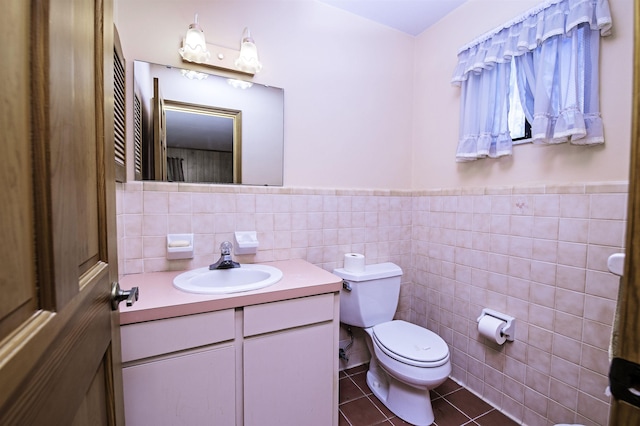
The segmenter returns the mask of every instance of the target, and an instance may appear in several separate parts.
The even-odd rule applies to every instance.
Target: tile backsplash
[[[347,190],[229,186],[144,182],[131,182],[117,186],[119,273],[124,274],[189,269],[210,264],[218,259],[220,242],[233,240],[233,231],[257,231],[260,244],[256,255],[235,256],[240,262],[251,263],[300,257],[327,270],[342,266],[344,252],[362,252],[369,263],[393,261],[404,269],[402,292],[397,316],[436,331],[448,344],[452,355],[453,378],[510,416],[531,426],[558,423],[607,424],[610,399],[606,396],[609,342],[619,280],[605,268],[608,255],[623,251],[628,184],[622,183],[488,187],[416,191]],[[478,336],[476,320],[484,306],[518,318],[516,341],[499,346]],[[195,256],[188,260],[166,260],[166,235],[170,233],[194,233]],[[360,333],[356,333],[356,347],[367,355]]]
[[[293,189],[265,187],[219,186],[187,184],[160,184],[152,182],[126,183],[118,193],[119,206],[118,224],[120,240],[120,272],[124,274],[187,269],[209,265],[219,258],[219,244],[224,241],[233,241],[234,231],[257,231],[259,245],[257,254],[238,257],[241,262],[252,263],[295,258],[301,258],[329,270],[342,266],[342,256],[347,252],[360,252],[366,255],[369,263],[392,260],[404,268],[410,267],[412,211],[412,197],[410,191],[345,191]],[[166,260],[166,237],[167,233],[194,233],[195,257],[190,260]]]

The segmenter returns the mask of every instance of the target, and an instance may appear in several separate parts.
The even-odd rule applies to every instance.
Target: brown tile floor
[[[435,416],[435,420],[432,426],[512,426],[517,424],[497,410],[449,378],[444,384],[432,391],[432,403]],[[339,426],[402,425],[410,424],[398,418],[383,405],[371,392],[366,383],[366,376],[367,364],[340,372],[339,391]]]

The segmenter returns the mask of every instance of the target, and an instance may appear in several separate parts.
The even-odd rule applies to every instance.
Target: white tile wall
[[[405,270],[398,316],[435,331],[448,343],[452,354],[453,378],[494,405],[528,425],[550,425],[556,423],[581,423],[585,425],[606,425],[610,399],[605,395],[608,367],[608,348],[619,280],[606,270],[608,254],[623,251],[628,184],[620,183],[450,189],[425,191],[331,190],[167,184],[133,182],[118,186],[119,271],[124,274],[187,269],[208,265],[217,259],[220,242],[232,239],[234,230],[257,230],[260,246],[257,255],[238,256],[240,261],[249,263],[294,258],[302,258],[329,271],[340,266],[345,252],[364,252],[368,264],[392,260]],[[476,319],[484,306],[501,311],[518,318],[517,341],[499,346],[478,336]],[[166,260],[165,235],[173,233],[195,233],[195,257],[191,260]],[[368,356],[361,334],[357,333],[351,361],[360,362]],[[343,330],[341,341],[349,339]]]

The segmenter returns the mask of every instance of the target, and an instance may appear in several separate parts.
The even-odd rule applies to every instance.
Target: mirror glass
[[[140,142],[142,154],[142,179],[154,180],[180,181],[199,183],[233,183],[255,185],[283,186],[283,142],[284,98],[283,89],[242,81],[207,73],[139,61],[134,62],[134,114],[135,140]]]

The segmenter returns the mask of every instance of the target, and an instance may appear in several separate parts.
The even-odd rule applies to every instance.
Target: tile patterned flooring
[[[445,383],[433,390],[431,398],[435,416],[435,420],[432,426],[513,426],[518,424],[452,380],[448,378]],[[389,426],[410,425],[389,411],[371,392],[366,383],[366,372],[369,365],[363,365],[340,372],[339,389],[339,426],[367,426],[378,425]]]

